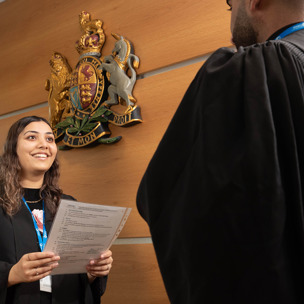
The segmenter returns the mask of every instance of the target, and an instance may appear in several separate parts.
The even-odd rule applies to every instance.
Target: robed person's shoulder
[[[277,41],[269,41],[257,44],[247,47],[241,47],[236,50],[232,48],[220,48],[212,54],[201,68],[198,74],[199,75],[206,73],[211,77],[214,75],[221,78],[230,77],[235,77],[228,82],[231,83],[234,79],[238,79],[244,73],[248,72],[254,76],[258,68],[268,67],[276,68],[275,62],[284,65],[294,64],[294,60],[300,59],[296,55],[286,43],[285,41]],[[268,69],[263,72],[267,74],[273,71]]]
[[[288,77],[297,77],[295,84],[301,83],[301,76],[304,72],[304,58],[298,55],[303,52],[293,45],[289,44],[284,41],[266,41],[268,42],[253,45],[248,47],[241,47],[237,50],[230,48],[221,48],[214,52],[203,65],[189,87],[187,94],[192,95],[192,100],[198,101],[203,104],[203,108],[212,104],[225,101],[228,97],[239,98],[250,97],[250,93],[253,98],[262,98],[269,89],[273,89],[277,86],[289,86],[290,80],[285,79]]]
[[[150,162],[139,187],[137,198],[137,206],[140,213],[151,225],[156,222],[176,188],[178,182],[184,175],[187,166],[191,175],[199,168],[199,162],[211,164],[214,159],[215,167],[226,168],[223,162],[233,163],[236,147],[241,142],[255,142],[255,134],[264,134],[267,128],[269,134],[275,133],[276,124],[282,120],[282,114],[301,107],[304,94],[304,71],[302,62],[286,44],[279,41],[267,41],[267,42],[236,50],[228,48],[221,48],[214,52],[202,66],[189,86],[154,155]],[[188,166],[189,160],[193,155],[197,155],[199,160],[195,166]],[[263,147],[275,143],[269,137],[265,143],[262,139]],[[232,157],[227,160],[230,149]]]

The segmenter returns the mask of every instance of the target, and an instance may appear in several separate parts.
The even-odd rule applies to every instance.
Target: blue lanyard
[[[290,27],[284,31],[279,36],[275,38],[275,40],[279,40],[297,31],[304,29],[304,22],[300,22],[302,23],[298,23]]]
[[[38,226],[34,217],[29,207],[24,198],[23,196],[22,199],[25,204],[27,208],[31,214],[33,221],[36,232],[38,238],[39,244],[41,251],[42,252],[46,244],[47,240],[47,232],[45,226],[45,219],[44,204],[44,200],[42,201],[43,211],[43,237],[41,237],[41,234],[38,228]]]

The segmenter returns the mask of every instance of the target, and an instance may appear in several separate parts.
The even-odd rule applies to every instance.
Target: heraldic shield
[[[50,59],[51,73],[45,87],[49,92],[48,102],[49,106],[49,120],[57,142],[62,140],[64,146],[58,146],[61,150],[85,146],[95,143],[114,143],[120,140],[122,136],[110,137],[111,133],[109,124],[127,127],[142,122],[140,107],[135,105],[136,101],[132,93],[136,80],[136,69],[139,63],[139,59],[134,53],[133,46],[130,41],[116,34],[111,35],[117,40],[110,56],[101,57],[101,50],[105,41],[105,37],[102,27],[102,22],[97,19],[91,20],[91,15],[83,11],[79,16],[80,24],[84,33],[76,44],[76,48],[80,55],[79,61],[73,71],[64,56],[56,51]],[[118,104],[126,105],[125,113],[117,113],[110,108]]]
[[[76,117],[82,119],[85,115],[90,114],[96,110],[102,101],[106,99],[104,95],[104,76],[101,74],[97,77],[97,69],[100,67],[101,63],[99,59],[89,56],[81,59],[78,64],[76,68],[73,72],[71,78],[71,86],[69,90],[70,99],[72,103],[75,113]]]

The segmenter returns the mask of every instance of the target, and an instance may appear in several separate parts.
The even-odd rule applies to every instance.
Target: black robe
[[[14,285],[8,288],[7,283],[9,272],[12,266],[19,261],[24,254],[31,252],[35,252],[40,250],[35,229],[34,229],[32,217],[23,203],[20,210],[14,216],[10,217],[0,207],[0,304],[41,304],[41,294],[39,285],[39,281],[28,283],[22,283]],[[99,304],[101,295],[105,292],[107,277],[96,278],[92,284],[89,283],[87,274],[68,274],[66,275],[56,275],[52,276],[52,304]],[[49,234],[53,219],[46,205],[45,210],[46,229]],[[73,197],[63,194],[61,199],[67,199],[74,200]]]
[[[137,204],[139,212],[149,224],[155,251],[168,295],[172,303],[227,304],[285,304],[304,303],[304,229],[303,214],[304,148],[304,30],[286,36],[285,41],[270,41],[234,51],[226,48],[219,49],[210,57],[197,74],[186,93],[154,155],[141,182],[137,196]]]

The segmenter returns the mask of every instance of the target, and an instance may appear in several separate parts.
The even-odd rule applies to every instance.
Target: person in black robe
[[[304,29],[304,2],[299,0],[227,0],[232,9],[231,30],[237,50],[222,48],[213,53],[199,71],[189,87],[143,176],[137,195],[137,208],[149,225],[154,246],[164,283],[171,303],[229,304],[295,304],[304,303],[304,227],[303,206],[304,174]]]
[[[52,223],[61,199],[76,200],[71,196],[63,194],[58,184],[59,174],[59,166],[57,158],[57,148],[52,130],[48,121],[41,117],[33,116],[27,116],[18,120],[10,127],[0,160],[0,304],[100,304],[100,299],[106,288],[107,278],[113,263],[112,252],[108,249],[97,258],[90,260],[86,266],[86,273],[76,274],[52,275],[52,270],[57,267],[61,258],[54,253],[44,251],[44,246],[47,240],[47,235],[50,231]]]

